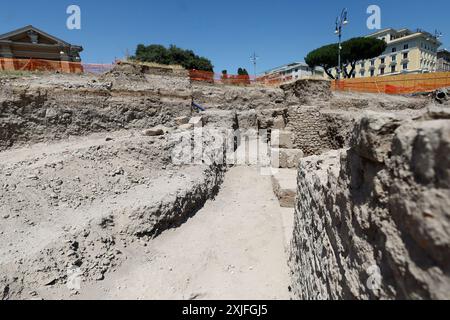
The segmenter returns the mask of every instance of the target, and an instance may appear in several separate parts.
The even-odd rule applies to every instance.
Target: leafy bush
[[[167,65],[181,65],[186,69],[193,70],[193,69],[197,70],[213,72],[213,65],[209,59],[197,55],[191,50],[182,49],[172,44],[169,48],[159,45],[154,44],[147,46],[139,43],[136,50],[136,55],[131,59],[146,62],[150,62]]]
[[[247,76],[249,75],[246,69],[242,68],[239,68],[238,71],[238,75],[241,76]]]

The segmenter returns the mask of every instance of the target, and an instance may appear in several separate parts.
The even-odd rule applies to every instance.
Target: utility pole
[[[443,33],[440,31],[436,29],[435,28],[435,32],[434,36],[436,40],[437,50],[439,47],[440,38],[444,37],[443,36]],[[437,59],[436,58],[436,63],[434,65],[433,71],[437,71],[438,69],[439,68]]]
[[[347,10],[348,9],[344,8],[341,13],[341,15],[337,17],[336,22],[336,27],[335,34],[337,34],[339,38],[338,57],[338,68],[337,77],[338,81],[341,77],[342,69],[341,55],[342,45],[341,46],[342,40],[342,31],[344,26],[348,24],[347,14],[348,14]]]
[[[254,67],[254,75],[256,81],[257,75],[257,60],[259,60],[259,58],[256,53],[255,51],[251,57],[251,62],[253,63]]]

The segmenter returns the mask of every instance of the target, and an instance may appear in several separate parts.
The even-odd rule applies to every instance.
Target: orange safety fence
[[[115,64],[94,64],[82,63],[83,71],[85,73],[101,74],[112,70],[114,68]]]
[[[219,74],[212,72],[203,71],[195,70],[190,70],[189,73],[190,79],[193,81],[198,81],[211,83],[218,84],[235,85],[239,86],[252,85],[257,85],[276,86],[282,84],[290,79],[283,79],[279,77],[271,77],[263,76],[257,77],[249,75],[239,75],[223,74]]]
[[[273,74],[269,75],[265,75],[257,78],[257,82],[264,85],[269,86],[277,86],[290,82],[294,80],[293,76],[282,76],[278,74]]]
[[[0,71],[27,71],[34,72],[38,71],[47,72],[76,73],[103,73],[112,69],[114,65],[112,64],[89,64],[77,62],[61,61],[52,60],[34,59],[0,58]]]
[[[92,64],[76,62],[36,59],[0,58],[0,71],[28,71],[33,72],[37,71],[50,72],[73,73],[88,73],[101,74],[111,70],[116,64]],[[231,75],[217,74],[210,72],[195,70],[189,70],[189,76],[192,81],[199,81],[211,83],[215,83],[235,85],[249,85],[257,83],[268,85],[277,85],[281,83],[281,79],[269,79],[262,77],[255,78],[254,76],[246,75]]]
[[[332,89],[336,91],[343,91],[364,92],[375,93],[398,94],[411,94],[423,92],[430,92],[440,88],[450,87],[450,72],[436,72],[438,73],[414,74],[408,74],[402,75],[371,78],[345,79],[332,81]]]
[[[255,82],[255,78],[251,76],[247,75],[237,75],[221,74],[217,74],[213,72],[202,71],[198,70],[189,70],[189,76],[192,81],[199,81],[213,83],[218,83],[238,85],[247,85]]]
[[[0,71],[26,71],[33,72],[37,71],[48,72],[73,73],[86,73],[101,74],[112,70],[120,61],[110,64],[95,64],[76,62],[38,59],[0,58]],[[234,85],[238,86],[259,85],[271,87],[275,87],[294,80],[292,76],[282,76],[278,74],[258,76],[244,75],[217,74],[213,72],[209,72],[196,70],[188,70],[189,76],[192,81],[198,81],[216,84]],[[348,89],[352,85],[340,82],[339,88],[343,90]]]

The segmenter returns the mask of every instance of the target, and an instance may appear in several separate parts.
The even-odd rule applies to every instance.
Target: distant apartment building
[[[404,73],[425,73],[438,71],[438,49],[441,43],[435,36],[427,32],[420,30],[412,31],[408,29],[397,30],[390,28],[389,29],[381,30],[366,37],[374,37],[386,41],[388,47],[383,54],[376,58],[358,62],[352,77],[356,78],[403,74]]]
[[[443,50],[439,50],[437,54],[437,71],[440,72],[450,72],[450,51],[449,51],[445,49],[441,49]]]
[[[320,78],[324,78],[325,74],[324,69],[320,68],[311,69],[306,63],[300,62],[293,62],[267,71],[259,78],[272,79],[276,79],[282,83],[294,81],[301,79],[315,77]]]

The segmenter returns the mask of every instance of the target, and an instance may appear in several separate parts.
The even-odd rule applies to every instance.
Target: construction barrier
[[[294,80],[293,76],[282,76],[278,74],[272,74],[270,75],[265,75],[257,78],[257,82],[260,84],[267,86],[272,86],[274,87],[279,86],[283,84],[291,82]]]
[[[115,64],[92,64],[82,63],[83,71],[85,73],[102,74],[106,72],[110,71],[114,68]]]
[[[50,72],[71,73],[83,73],[102,74],[111,70],[122,62],[118,61],[112,64],[92,64],[76,62],[36,59],[0,58],[0,71]],[[188,70],[190,80],[204,82],[214,84],[219,84],[241,86],[257,85],[260,86],[274,87],[294,81],[293,76],[269,75],[260,76],[240,75],[218,74],[210,72],[195,70]],[[348,87],[341,81],[339,88],[343,90]]]
[[[114,65],[112,64],[89,64],[76,62],[34,59],[0,58],[0,71],[17,71],[40,72],[50,72],[73,73],[97,73],[95,74],[103,73],[112,69]]]
[[[375,93],[398,94],[411,94],[425,92],[430,92],[440,88],[450,87],[450,72],[440,72],[439,73],[409,74],[392,76],[364,78],[337,80],[332,81],[332,89],[336,91],[343,91],[364,92]]]
[[[211,72],[195,70],[190,70],[189,73],[190,79],[193,81],[199,81],[211,83],[218,83],[234,85],[249,85],[255,82],[254,77],[247,75],[238,75],[218,74]]]
[[[255,85],[274,87],[286,83],[291,82],[294,80],[292,76],[283,77],[279,75],[256,76],[244,75],[216,74],[217,73],[195,70],[190,70],[189,73],[190,79],[193,81],[198,81],[219,84],[242,86]]]
[[[42,59],[22,59],[4,58],[0,58],[0,70],[5,71],[33,71],[54,72],[58,71],[68,73],[83,73],[83,67],[81,63],[70,62],[66,61],[40,60]]]
[[[40,72],[82,73],[88,73],[101,74],[110,71],[116,64],[92,64],[62,61],[35,59],[0,58],[0,71],[17,71]],[[216,74],[212,72],[208,72],[196,70],[189,70],[189,78],[194,81],[199,81],[211,83],[218,83],[234,85],[249,85],[256,82],[254,77],[246,75],[230,75]]]

